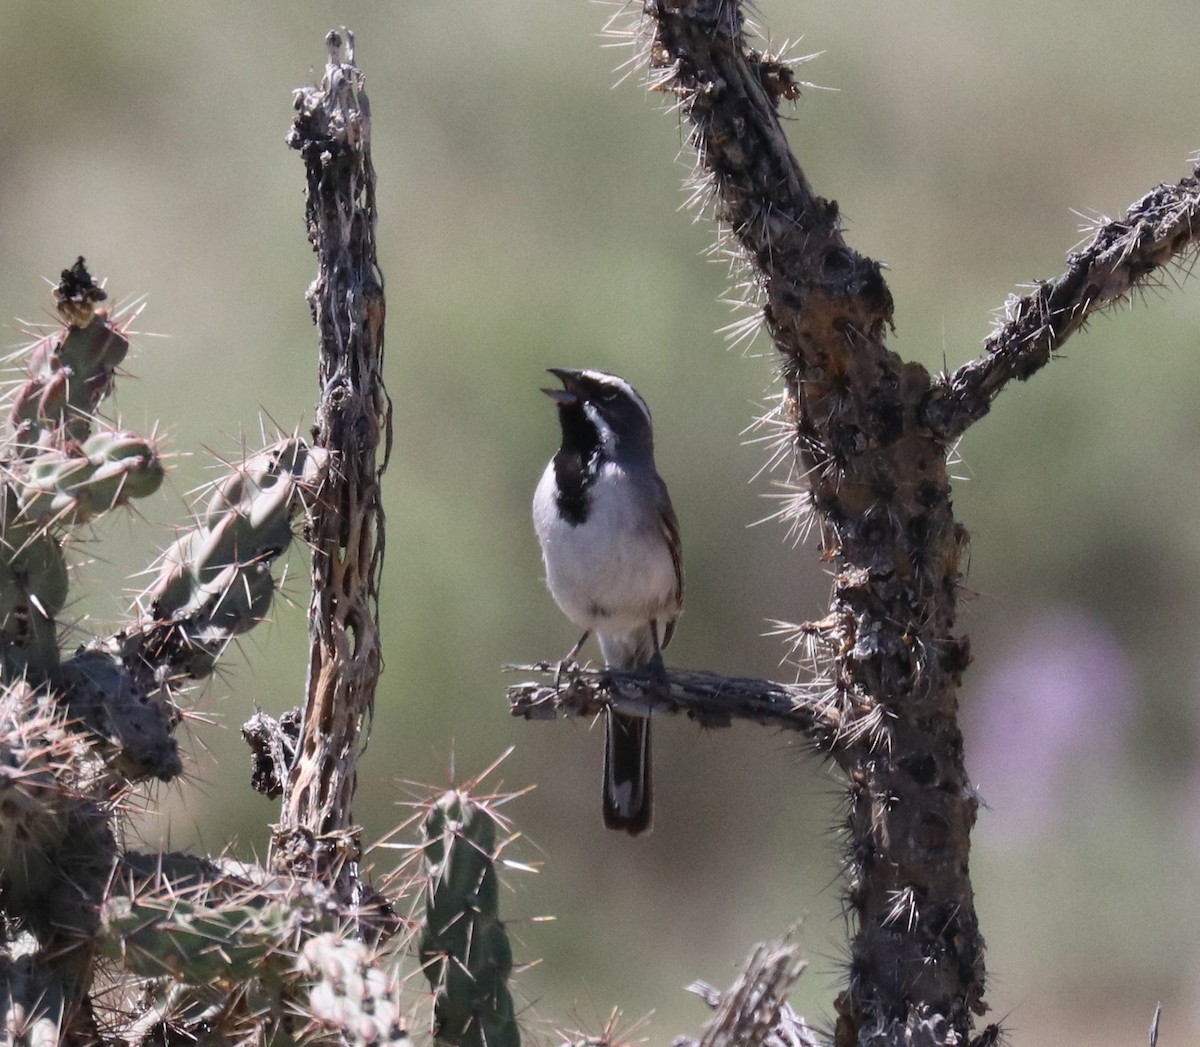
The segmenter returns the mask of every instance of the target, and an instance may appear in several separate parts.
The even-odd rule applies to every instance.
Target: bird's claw
[[[564,673],[569,672],[578,667],[578,663],[568,658],[559,661],[555,672],[554,683],[554,689],[556,693],[561,692],[561,681]]]

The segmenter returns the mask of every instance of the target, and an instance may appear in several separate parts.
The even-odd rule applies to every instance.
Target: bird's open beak
[[[558,404],[564,406],[574,406],[582,402],[576,378],[576,373],[568,369],[556,368],[549,368],[548,372],[556,376],[563,383],[564,389],[545,388],[541,390]]]

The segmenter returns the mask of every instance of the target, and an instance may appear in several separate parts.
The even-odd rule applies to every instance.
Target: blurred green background
[[[81,627],[107,629],[128,603],[122,589],[185,514],[186,492],[212,474],[205,448],[228,455],[266,412],[284,428],[312,420],[314,339],[303,294],[314,268],[302,227],[301,162],[283,146],[294,87],[318,78],[327,28],[351,25],[371,96],[389,316],[387,377],[396,408],[383,617],[388,662],[356,811],[374,840],[405,816],[414,785],[472,776],[512,744],[503,784],[538,788],[507,809],[527,838],[517,849],[542,871],[514,877],[504,902],[522,962],[542,961],[517,982],[533,1030],[596,1025],[616,1005],[656,1043],[699,1027],[704,1009],[680,988],[698,976],[725,986],[754,943],[800,919],[811,962],[796,1003],[815,1022],[828,1022],[845,949],[837,896],[837,779],[781,735],[745,728],[706,734],[681,721],[657,729],[657,830],[638,842],[603,832],[599,815],[600,736],[582,723],[516,723],[506,713],[502,664],[561,655],[576,637],[545,593],[527,505],[556,437],[552,407],[538,391],[548,365],[592,365],[624,373],[649,400],[685,541],[689,601],[669,662],[752,675],[789,674],[766,621],[820,617],[830,584],[813,548],[790,549],[776,524],[749,528],[772,511],[762,451],[739,436],[772,392],[769,345],[727,351],[716,330],[731,321],[726,263],[705,258],[714,231],[682,211],[679,123],[632,79],[612,89],[627,51],[607,49],[599,34],[612,9],[588,2],[183,3],[3,1],[5,105],[0,110],[0,310],[33,322],[49,318],[45,282],[82,252],[117,298],[147,295],[141,338],[116,404],[127,425],[165,430],[179,455],[168,494],[137,516],[102,524],[79,583]],[[1098,321],[1030,385],[1011,389],[962,444],[955,504],[975,539],[963,623],[977,655],[962,694],[971,770],[985,799],[972,861],[995,1008],[1024,1044],[1138,1042],[1159,999],[1165,1002],[1164,1044],[1196,1034],[1200,969],[1198,638],[1200,287],[1165,287]],[[1157,182],[1181,178],[1200,139],[1192,90],[1200,9],[1192,0],[961,3],[761,0],[771,40],[825,53],[799,74],[837,92],[808,91],[788,119],[793,142],[817,190],[840,201],[853,245],[890,265],[899,352],[937,368],[973,357],[1010,288],[1058,273],[1086,215],[1118,213]],[[274,806],[250,793],[238,727],[256,704],[276,713],[299,700],[304,654],[305,563],[292,557],[291,605],[246,640],[199,702],[209,720],[190,729],[190,780],[163,790],[137,831],[154,843],[261,854]]]

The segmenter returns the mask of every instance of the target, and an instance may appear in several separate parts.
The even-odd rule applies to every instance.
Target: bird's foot
[[[579,667],[578,661],[569,654],[567,657],[559,661],[555,672],[554,683],[554,688],[556,693],[561,691],[562,687],[562,681],[565,674],[568,678],[568,686],[571,682],[570,678]]]
[[[646,667],[652,678],[652,694],[655,700],[665,701],[669,698],[670,690],[670,684],[667,675],[661,651],[656,650]]]
[[[555,675],[555,692],[561,691],[561,680],[564,672],[578,667],[577,656],[590,635],[591,630],[586,630],[579,640],[559,662]]]

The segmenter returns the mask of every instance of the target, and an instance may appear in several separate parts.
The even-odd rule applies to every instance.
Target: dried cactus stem
[[[384,519],[379,485],[391,442],[390,404],[382,380],[384,297],[375,251],[375,178],[370,156],[370,118],[361,71],[354,65],[352,38],[343,61],[341,36],[333,32],[326,39],[331,55],[320,87],[299,92],[290,145],[299,150],[307,168],[307,228],[318,257],[318,273],[308,295],[321,341],[318,368],[320,399],[313,435],[315,446],[329,453],[333,462],[313,504],[307,536],[312,550],[313,594],[309,612],[310,646],[306,701],[297,755],[285,788],[280,821],[273,836],[272,861],[276,867],[340,883],[347,897],[357,890],[358,831],[351,815],[361,731],[369,724],[382,663],[378,624],[378,588],[384,548]]]

